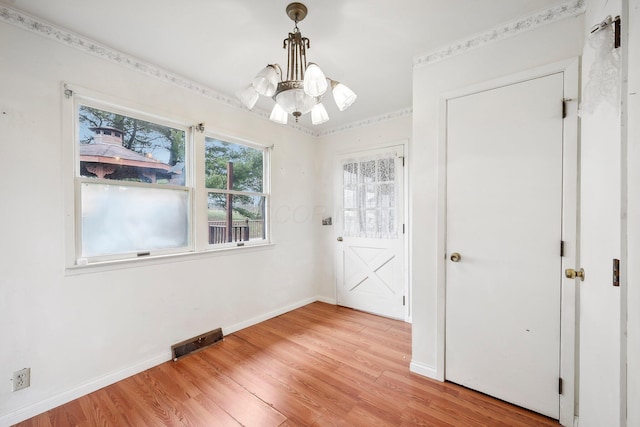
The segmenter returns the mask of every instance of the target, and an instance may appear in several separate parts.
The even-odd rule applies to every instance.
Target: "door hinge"
[[[403,224],[402,227],[402,233],[405,234],[405,224]]]
[[[613,259],[613,278],[612,282],[613,286],[618,287],[620,286],[620,260],[618,259]]]
[[[620,16],[616,16],[613,21],[614,29],[614,48],[618,49],[621,45],[621,18]]]
[[[407,305],[406,304],[406,296],[403,296],[403,301],[402,299],[403,303],[403,306]]]
[[[590,32],[592,34],[605,29],[613,25],[613,43],[615,50],[621,46],[621,16],[616,16],[615,18],[611,18],[611,16],[607,16],[605,20],[598,24],[593,27]]]
[[[558,392],[559,394],[563,394],[563,382],[562,378],[559,378],[558,387]]]
[[[402,165],[404,168],[405,164],[405,156],[399,156],[402,161]]]
[[[567,98],[563,98],[562,101],[562,117],[563,119],[567,117],[568,113],[568,108],[567,103],[574,100],[575,99]]]
[[[564,241],[561,241],[560,244],[560,256],[563,257],[564,257]]]

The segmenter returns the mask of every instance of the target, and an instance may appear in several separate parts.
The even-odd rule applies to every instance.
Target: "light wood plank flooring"
[[[165,363],[23,422],[20,426],[331,426],[556,426],[558,422],[453,384],[436,382],[408,372],[411,350],[411,325],[324,303],[314,303],[230,335],[214,346],[174,362]]]

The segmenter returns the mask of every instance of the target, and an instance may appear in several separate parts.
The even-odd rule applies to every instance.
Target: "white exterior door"
[[[559,418],[560,330],[562,269],[560,248],[562,236],[563,122],[562,116],[563,74],[558,73],[449,100],[447,104],[447,199],[446,324],[445,373],[446,379],[555,418]]]
[[[403,217],[404,191],[403,146],[382,149],[350,154],[339,159],[336,173],[337,243],[337,304],[388,317],[400,319],[405,319],[404,240]]]

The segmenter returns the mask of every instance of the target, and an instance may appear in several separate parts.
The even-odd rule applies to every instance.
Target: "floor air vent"
[[[201,350],[222,340],[223,336],[222,329],[218,327],[217,329],[200,335],[196,337],[186,340],[171,346],[173,360],[175,361],[191,353]]]

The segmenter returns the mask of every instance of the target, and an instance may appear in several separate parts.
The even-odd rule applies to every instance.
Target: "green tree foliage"
[[[263,154],[261,150],[220,141],[215,141],[206,145],[206,184],[207,188],[219,189],[227,189],[228,181],[227,171],[229,162],[233,163],[233,181],[232,190],[241,191],[262,192],[263,176]]]
[[[228,189],[228,166],[231,161],[233,165],[232,190],[261,193],[263,189],[263,151],[249,147],[239,145],[211,139],[207,139],[205,150],[206,159],[205,163],[207,188],[224,190]],[[252,219],[260,218],[263,206],[261,197],[257,211],[247,208],[254,205],[253,197],[241,195],[233,195],[233,211],[244,217]],[[219,193],[215,193],[210,196],[216,205],[226,209],[226,195]]]

